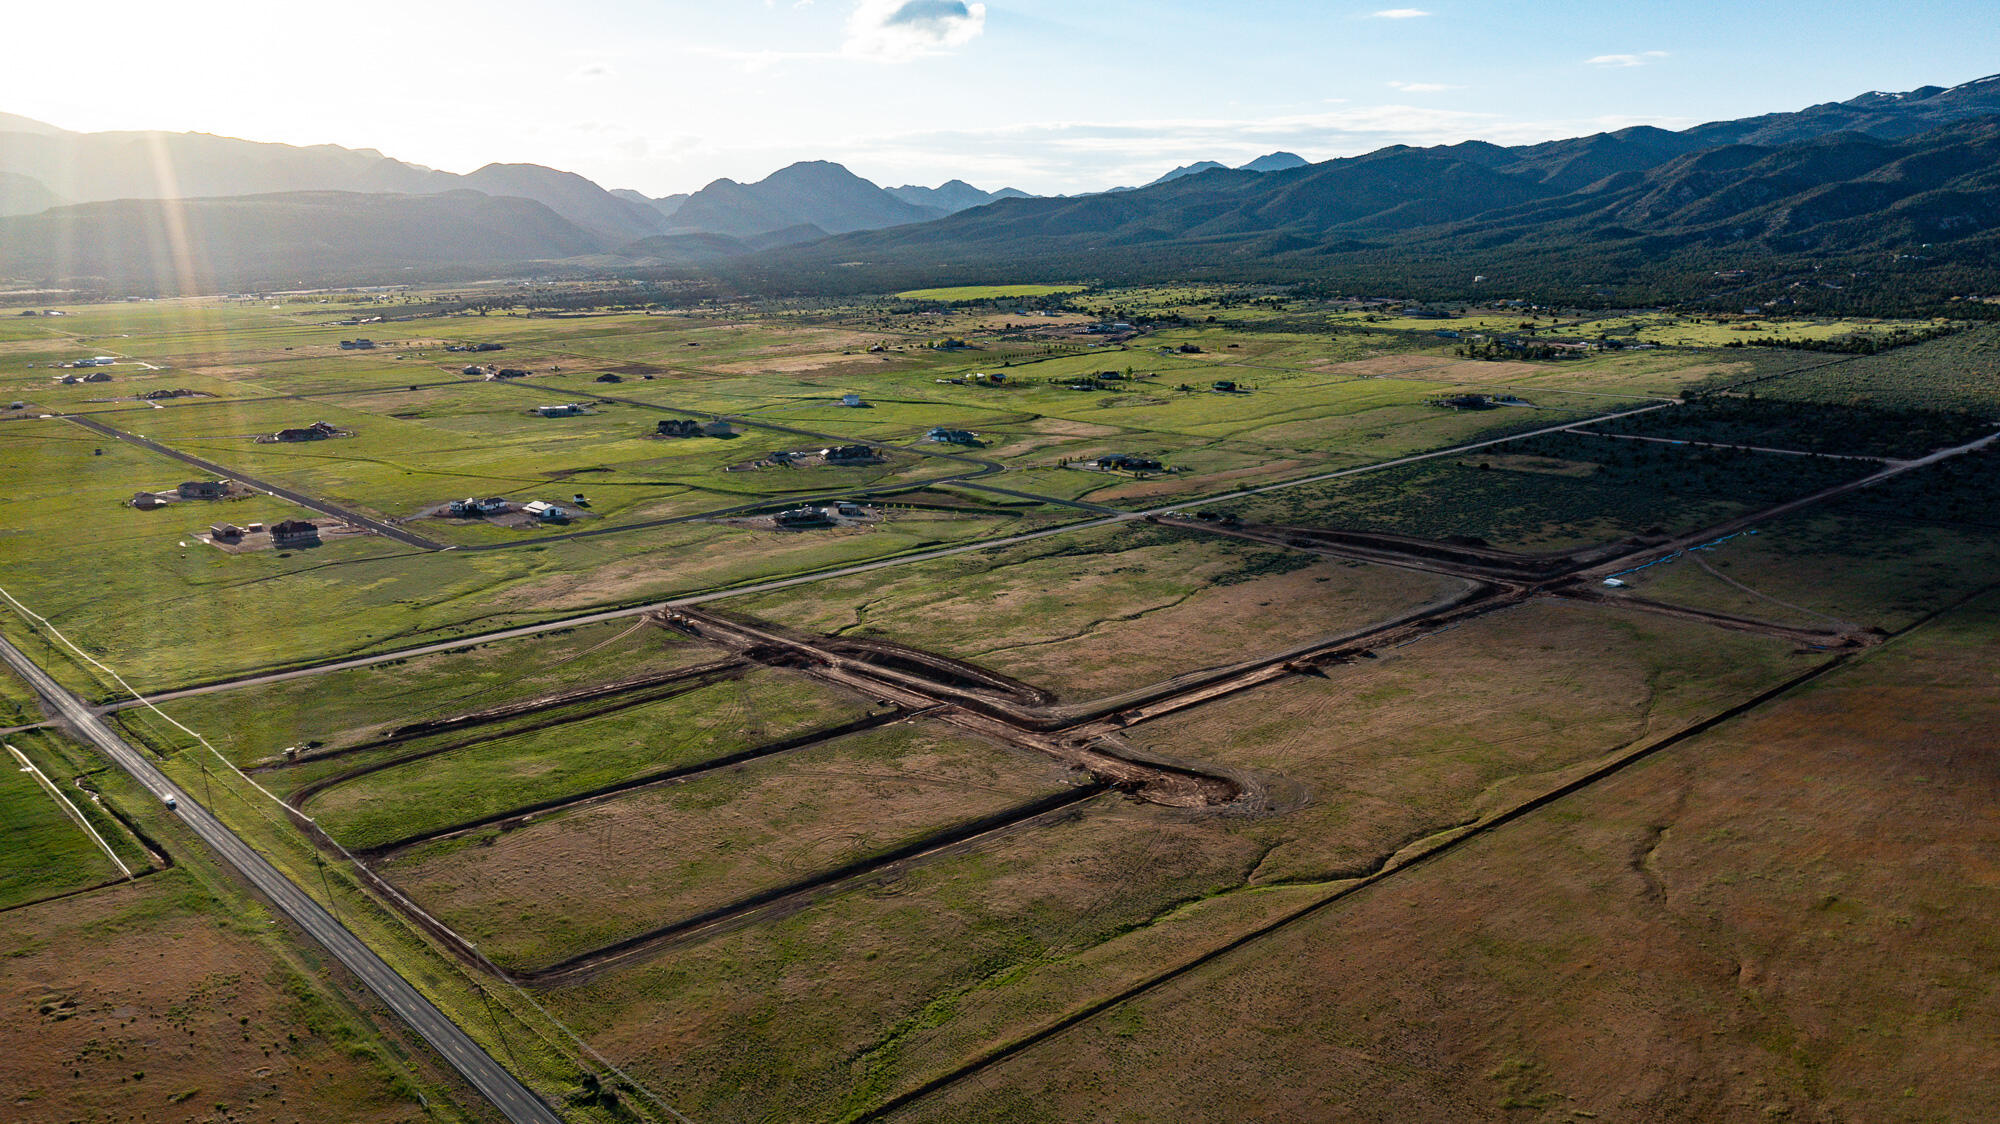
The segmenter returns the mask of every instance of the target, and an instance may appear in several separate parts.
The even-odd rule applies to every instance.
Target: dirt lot
[[[81,1120],[341,1122],[431,1121],[413,1091],[387,1070],[327,1004],[243,928],[201,914],[201,894],[177,871],[127,885],[0,915],[0,1041],[1,1116],[16,1124]]]
[[[1714,1121],[1983,1120],[2000,1097],[2000,1072],[1989,1045],[2000,1032],[2000,950],[1989,921],[2000,901],[2000,778],[1989,747],[1964,732],[2000,727],[1989,671],[2000,651],[1994,601],[1912,636],[1753,714],[1325,910],[1032,1049],[896,1117],[905,1120],[1687,1120]]]

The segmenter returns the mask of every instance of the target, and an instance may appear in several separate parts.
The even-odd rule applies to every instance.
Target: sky
[[[1396,144],[1524,143],[1640,124],[1678,127],[1844,99],[1865,91],[1954,84],[2000,71],[2000,27],[1990,0],[1900,3],[1678,0],[1491,2],[1484,0],[1375,0],[1375,4],[1284,0],[567,0],[563,5],[512,0],[345,0],[336,6],[212,0],[76,2],[10,11],[8,64],[0,70],[0,109],[78,131],[156,129],[363,148],[458,173],[495,161],[541,163],[656,196],[695,189],[720,176],[753,181],[797,159],[832,159],[883,185],[963,180],[1054,195],[1146,182],[1177,165],[1210,158],[1234,165],[1280,148],[1316,161]]]

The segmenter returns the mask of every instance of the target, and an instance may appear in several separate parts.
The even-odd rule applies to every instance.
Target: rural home
[[[363,338],[348,340],[340,340],[339,347],[344,350],[363,350],[374,349],[377,345],[371,339]]]
[[[716,420],[702,424],[700,432],[705,436],[712,437],[729,437],[734,436],[734,430],[730,423],[724,421]]]
[[[321,440],[340,435],[341,431],[329,423],[320,420],[307,427],[282,429],[274,435],[275,440],[283,442]]]
[[[243,534],[243,529],[233,524],[224,522],[212,525],[210,531],[212,540],[219,542],[240,540]]]
[[[229,485],[228,481],[187,481],[178,485],[177,492],[180,497],[188,499],[212,499],[223,498],[228,495]]]
[[[85,376],[82,381],[89,383],[102,383],[112,381],[112,377],[108,372],[97,371]]]
[[[135,508],[142,510],[151,510],[167,506],[170,502],[166,498],[156,493],[142,491],[135,494],[129,502]]]
[[[860,407],[864,404],[860,395],[856,393],[847,393],[842,396],[841,405],[844,407]]]
[[[779,512],[774,517],[775,524],[780,527],[818,526],[833,522],[824,509],[817,507],[802,507]]]
[[[1095,464],[1099,469],[1133,471],[1161,471],[1164,466],[1159,460],[1126,454],[1107,454],[1096,459]]]
[[[277,547],[317,545],[320,541],[319,528],[315,523],[299,520],[286,520],[272,525],[270,529],[273,545]]]
[[[944,427],[934,427],[925,434],[926,440],[936,443],[967,445],[975,444],[978,436],[970,431]]]
[[[1218,380],[1212,384],[1212,391],[1220,393],[1234,393],[1238,391],[1238,387],[1235,382],[1226,380]]]
[[[830,447],[822,450],[822,456],[829,462],[846,462],[870,460],[875,459],[875,451],[871,446],[860,444],[852,444]]]
[[[577,403],[565,403],[561,404],[543,405],[535,407],[535,412],[541,416],[546,418],[572,416],[584,413],[584,407]]]
[[[658,422],[656,428],[656,434],[660,436],[679,437],[696,437],[700,431],[699,423],[691,419],[666,419]]]

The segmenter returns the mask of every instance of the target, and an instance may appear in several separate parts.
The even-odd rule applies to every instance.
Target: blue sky
[[[1920,3],[1521,2],[1385,0],[1408,7],[1284,0],[1208,3],[1124,0],[574,0],[559,6],[520,0],[353,0],[336,6],[217,0],[191,5],[87,1],[10,13],[17,48],[0,74],[0,109],[80,130],[156,128],[359,147],[458,172],[495,160],[545,163],[655,195],[693,189],[718,176],[754,180],[795,159],[832,158],[885,185],[950,179],[1054,194],[1139,182],[1197,158],[1237,163],[1281,147],[1318,160],[1398,143],[1527,142],[1643,123],[1675,127],[2000,72],[2000,24],[1990,0]]]

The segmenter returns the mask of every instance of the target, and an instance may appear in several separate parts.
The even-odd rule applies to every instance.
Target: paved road
[[[13,667],[61,718],[160,799],[175,797],[180,818],[225,862],[346,966],[393,1011],[435,1047],[442,1056],[514,1124],[561,1124],[561,1118],[481,1049],[479,1045],[330,914],[112,730],[94,712],[6,640],[0,638],[0,660]]]
[[[231,479],[302,506],[374,531],[397,542],[424,550],[444,550],[447,545],[408,532],[402,529],[319,499],[245,475],[238,471],[179,451],[141,436],[125,432],[88,416],[65,414],[64,419],[104,435],[200,468],[219,477]]]

